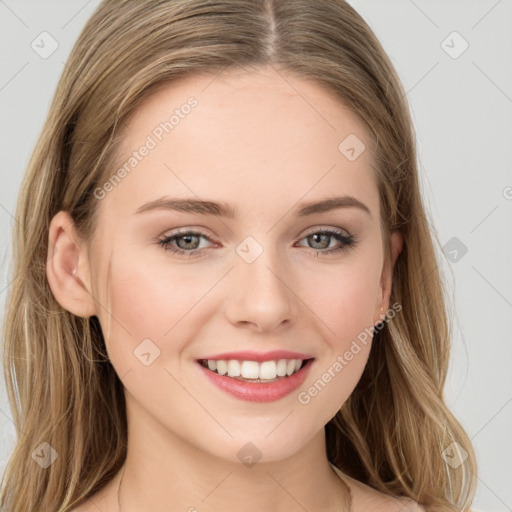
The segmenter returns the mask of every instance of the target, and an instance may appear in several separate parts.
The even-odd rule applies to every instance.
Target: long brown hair
[[[401,230],[405,242],[394,269],[391,302],[402,305],[401,313],[377,332],[363,376],[345,405],[326,426],[327,458],[345,473],[387,494],[408,496],[424,505],[427,510],[470,510],[476,486],[476,462],[470,439],[445,404],[443,392],[449,359],[450,329],[434,236],[423,205],[418,182],[414,133],[404,91],[393,67],[371,29],[344,0],[104,0],[87,22],[73,49],[59,83],[51,107],[22,184],[17,207],[13,244],[14,280],[9,291],[4,331],[4,372],[18,439],[2,480],[0,507],[7,512],[53,511],[66,512],[103,487],[118,472],[126,457],[127,431],[123,386],[107,357],[98,317],[80,318],[64,310],[53,297],[44,271],[49,253],[48,232],[51,219],[60,209],[70,212],[80,236],[87,240],[94,230],[98,202],[93,192],[110,174],[122,123],[157,85],[196,73],[215,75],[225,69],[270,66],[327,87],[362,118],[372,135],[381,202],[381,213],[387,241],[392,230]],[[32,454],[45,448],[47,442],[58,456],[46,469],[35,463]],[[446,463],[446,451],[462,447],[468,457],[458,466]]]

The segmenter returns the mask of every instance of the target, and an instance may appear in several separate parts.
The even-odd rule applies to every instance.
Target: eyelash
[[[347,251],[356,245],[356,239],[354,235],[344,233],[346,232],[330,229],[314,231],[305,235],[301,240],[316,234],[327,235],[334,238],[340,242],[342,242],[342,245],[333,249],[325,250],[317,250],[310,248],[314,251],[316,251],[316,255],[323,254],[328,254],[330,255]],[[198,256],[206,249],[196,249],[189,251],[174,248],[171,244],[173,241],[186,236],[195,236],[204,238],[210,242],[213,242],[209,237],[202,233],[197,231],[191,230],[182,231],[178,230],[175,233],[157,241],[158,245],[162,247],[165,251],[169,251],[174,254],[183,255],[188,255],[189,258]]]

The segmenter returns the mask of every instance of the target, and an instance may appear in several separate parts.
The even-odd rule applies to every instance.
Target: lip
[[[204,375],[217,387],[228,394],[242,400],[256,402],[270,402],[280,400],[291,393],[304,383],[314,359],[308,358],[309,359],[299,371],[291,376],[283,378],[277,381],[270,383],[257,383],[240,381],[236,379],[220,375],[208,369],[197,362],[197,365]],[[267,357],[268,354],[260,354],[260,356]],[[244,359],[248,353],[244,353]],[[238,359],[238,356],[230,359]],[[289,357],[294,358],[299,359],[299,357]],[[255,360],[250,358],[245,360]]]
[[[211,360],[243,360],[261,362],[283,359],[312,359],[313,355],[281,350],[275,350],[270,352],[260,353],[251,351],[229,352],[197,358],[197,362],[202,359]]]

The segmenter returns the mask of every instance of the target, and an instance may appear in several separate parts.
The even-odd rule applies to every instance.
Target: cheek
[[[362,330],[373,325],[373,318],[378,289],[378,283],[367,274],[363,272],[359,274],[354,273],[350,276],[350,280],[344,282],[343,288],[339,298],[334,330],[344,340],[348,334],[351,338]],[[333,316],[336,314],[333,310]]]
[[[120,273],[112,283],[113,309],[121,321],[128,326],[133,337],[154,337],[159,338],[172,327],[183,308],[183,292],[183,288],[178,281],[173,281],[172,285],[160,279],[157,273],[152,272],[148,269],[130,269],[132,271]]]
[[[348,265],[324,277],[323,282],[323,287],[317,287],[310,293],[315,297],[314,302],[321,318],[330,328],[328,336],[332,345],[342,349],[349,340],[356,336],[365,329],[373,326],[375,307],[379,295],[380,269],[374,262],[359,261],[354,265]]]
[[[103,313],[102,328],[107,325],[110,333],[107,342],[107,348],[113,363],[119,363],[119,374],[132,366],[139,351],[150,352],[152,357],[159,353],[159,364],[169,357],[174,357],[180,352],[187,340],[181,340],[177,334],[188,313],[207,290],[196,281],[185,277],[178,271],[173,274],[172,279],[162,276],[150,265],[137,265],[131,258],[129,262],[118,260],[112,270],[109,282],[110,304],[108,311]]]
[[[322,323],[328,325],[330,330],[322,329],[325,334],[323,354],[319,359],[315,369],[311,374],[298,397],[298,401],[310,411],[314,409],[324,423],[330,420],[346,401],[359,381],[368,359],[371,347],[374,309],[379,289],[380,269],[375,262],[359,260],[357,264],[349,265],[324,278],[324,294],[317,293],[317,306]]]

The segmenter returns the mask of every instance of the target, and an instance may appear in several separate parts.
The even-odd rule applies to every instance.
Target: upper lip
[[[268,351],[270,352],[261,353],[250,351],[228,352],[207,356],[197,359],[199,360],[203,359],[208,360],[242,360],[262,362],[266,361],[284,359],[298,359],[303,360],[313,358],[312,355],[282,350]]]

